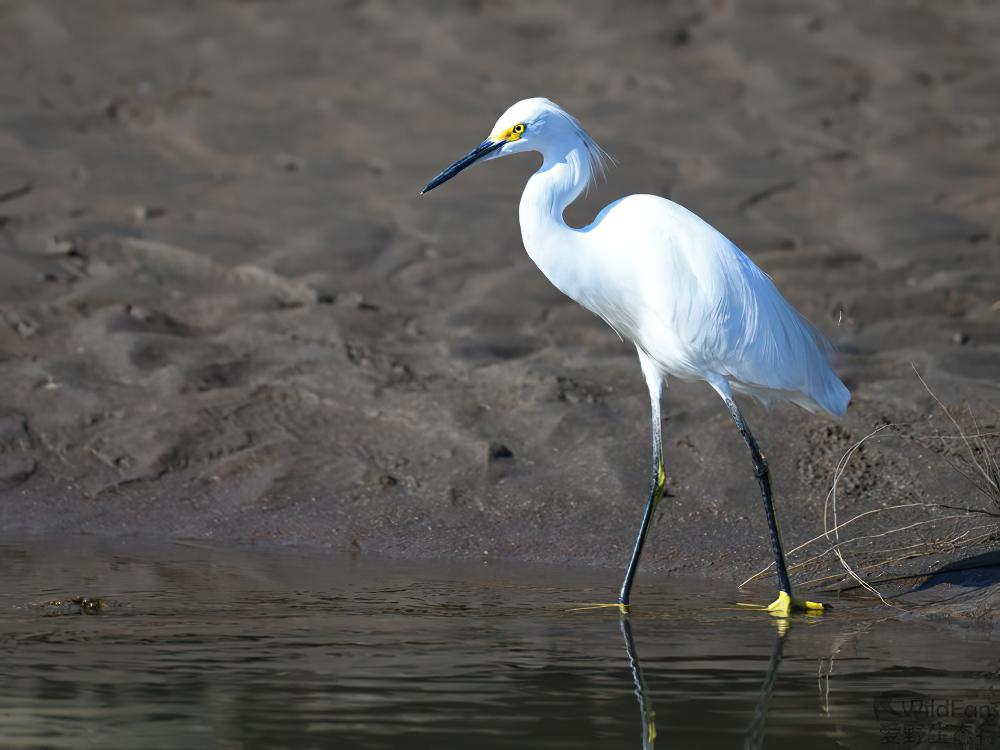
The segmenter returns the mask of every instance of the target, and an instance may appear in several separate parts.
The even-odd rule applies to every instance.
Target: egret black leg
[[[619,602],[622,607],[628,607],[632,585],[637,569],[648,530],[657,505],[661,498],[665,487],[665,470],[663,465],[659,385],[655,390],[651,389],[652,452],[653,460],[651,486],[645,510],[632,554],[620,593]]]
[[[774,555],[778,578],[779,590],[791,597],[792,591],[779,531],[773,507],[772,493],[767,462],[760,450],[736,402],[730,398],[725,398],[733,420],[750,450],[754,466],[754,472],[760,487]]]

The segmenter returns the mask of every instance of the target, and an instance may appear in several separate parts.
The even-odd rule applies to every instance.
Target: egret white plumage
[[[653,470],[650,492],[619,597],[619,605],[626,610],[649,525],[665,488],[660,408],[666,377],[706,381],[722,398],[749,449],[762,496],[776,564],[779,594],[768,610],[784,615],[794,609],[821,610],[823,605],[793,597],[773,505],[768,466],[733,396],[746,394],[764,401],[789,401],[808,410],[843,415],[851,395],[830,367],[830,344],[779,292],[770,278],[727,238],[692,212],[669,200],[651,195],[631,195],[611,203],[587,226],[577,230],[567,225],[562,214],[596,176],[604,173],[606,154],[571,115],[546,98],[530,98],[514,104],[500,117],[487,140],[433,178],[421,193],[428,192],[474,163],[526,151],[540,151],[544,162],[528,181],[518,208],[524,248],[545,276],[562,292],[598,316],[636,347],[651,401]]]

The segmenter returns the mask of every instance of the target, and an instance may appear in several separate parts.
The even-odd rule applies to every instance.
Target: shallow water
[[[514,565],[417,563],[185,544],[159,546],[73,538],[0,543],[3,580],[0,592],[0,747],[198,748],[203,747],[665,748],[808,747],[1000,747],[1000,648],[981,631],[889,619],[863,602],[842,601],[825,617],[792,619],[789,626],[763,613],[735,610],[736,591],[695,582],[641,577],[635,614],[624,623],[612,609],[570,610],[612,596],[617,582],[611,573]],[[68,599],[76,595],[106,598],[109,606],[87,617]]]

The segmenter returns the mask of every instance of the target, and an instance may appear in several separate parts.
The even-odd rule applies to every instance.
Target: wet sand
[[[480,557],[623,566],[644,503],[648,436],[646,394],[633,351],[597,320],[552,289],[522,250],[515,206],[532,157],[493,162],[420,199],[416,192],[438,169],[480,141],[500,112],[516,99],[545,94],[576,114],[619,164],[569,217],[581,226],[607,201],[633,191],[668,195],[711,221],[746,251],[840,350],[838,369],[855,397],[845,420],[818,419],[792,407],[748,408],[748,415],[770,460],[787,547],[824,532],[824,504],[839,458],[881,423],[907,425],[879,435],[856,452],[838,487],[838,519],[900,504],[941,503],[978,512],[912,506],[868,515],[843,533],[861,537],[916,523],[923,525],[845,547],[846,556],[873,578],[928,571],[997,549],[997,505],[948,464],[955,432],[914,374],[913,366],[947,405],[971,408],[984,432],[996,431],[1000,342],[1000,10],[991,3],[777,2],[630,3],[624,11],[598,3],[329,3],[0,3],[0,481],[0,528],[325,546],[409,557]],[[704,385],[671,383],[664,406],[669,488],[648,547],[645,569],[741,580],[769,562],[764,521],[745,448],[716,396]],[[829,555],[794,572],[798,581],[838,585],[839,564]],[[794,564],[830,548],[826,539],[791,557]]]

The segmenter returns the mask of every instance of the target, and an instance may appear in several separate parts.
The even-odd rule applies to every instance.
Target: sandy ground
[[[327,545],[405,556],[479,556],[623,566],[646,496],[648,424],[645,390],[632,349],[548,284],[522,250],[515,206],[532,157],[493,162],[420,199],[417,191],[440,168],[481,140],[504,108],[524,96],[547,95],[577,115],[620,164],[569,216],[581,226],[608,200],[633,191],[666,194],[710,220],[752,256],[841,350],[838,368],[855,397],[847,418],[836,422],[786,407],[748,412],[771,462],[786,541],[791,548],[824,532],[824,504],[837,462],[851,446],[881,424],[897,422],[856,452],[837,491],[838,520],[890,505],[843,530],[843,540],[920,522],[908,531],[844,546],[846,557],[873,579],[976,558],[997,548],[997,504],[951,467],[955,432],[913,373],[916,367],[940,399],[995,433],[1000,391],[1000,5],[986,2],[659,2],[618,4],[571,2],[50,2],[0,3],[0,523],[5,531],[89,532]],[[716,396],[703,384],[671,384],[664,407],[670,489],[647,549],[646,568],[741,580],[769,561],[764,521],[745,449]],[[836,583],[837,562],[830,555],[795,571],[796,580]],[[831,547],[825,540],[791,556],[799,563]],[[978,513],[908,504],[942,503]]]

